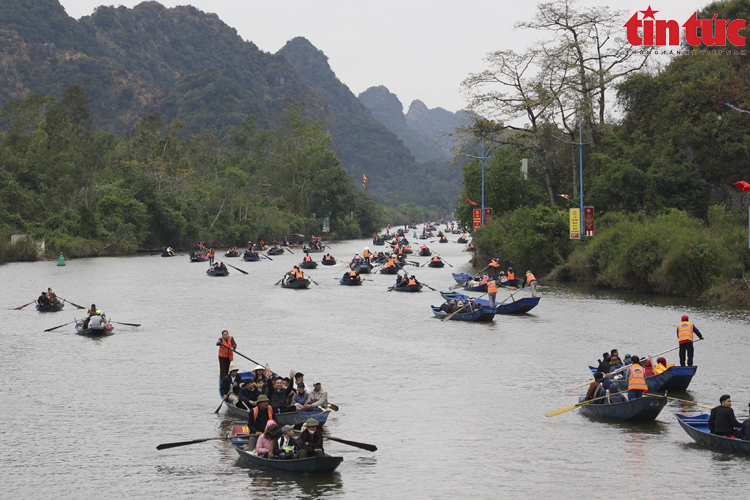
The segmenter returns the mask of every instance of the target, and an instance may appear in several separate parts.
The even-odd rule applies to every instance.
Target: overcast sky
[[[430,108],[442,107],[454,112],[466,106],[459,85],[470,74],[486,70],[485,55],[492,51],[510,49],[521,51],[547,35],[526,30],[516,31],[512,27],[518,22],[532,19],[539,1],[479,0],[379,0],[373,1],[337,0],[161,0],[161,4],[170,7],[189,4],[205,12],[216,13],[223,22],[235,28],[241,37],[254,43],[263,51],[275,53],[289,40],[302,35],[328,56],[330,65],[337,76],[356,95],[373,86],[383,85],[399,97],[406,111],[413,100],[420,99]],[[709,4],[708,0],[653,0],[650,5],[658,12],[655,19],[676,20],[681,24],[695,11]],[[60,0],[69,15],[77,19],[91,14],[96,6],[110,4],[134,7],[141,0],[124,0],[114,3],[98,0]],[[579,6],[608,5],[612,8],[625,10],[630,15],[649,6],[649,1],[613,0],[606,2],[579,0]]]

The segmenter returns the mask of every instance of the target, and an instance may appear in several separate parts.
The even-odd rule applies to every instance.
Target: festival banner
[[[584,227],[584,233],[586,237],[593,236],[595,235],[594,226],[594,210],[592,206],[585,206],[583,215]]]
[[[474,229],[481,227],[482,223],[482,209],[478,208],[477,209],[473,209],[473,225]]]
[[[491,219],[493,215],[493,209],[491,208],[485,208],[484,211],[485,219],[485,223]]]
[[[580,208],[570,208],[570,239],[580,239],[581,226],[580,213]]]

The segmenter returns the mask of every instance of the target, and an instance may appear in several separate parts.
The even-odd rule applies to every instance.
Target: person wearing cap
[[[734,412],[731,407],[732,403],[730,395],[725,394],[720,397],[720,405],[715,407],[711,410],[708,423],[709,429],[712,434],[728,437],[741,437],[737,431],[743,425],[736,420]]]
[[[627,375],[628,387],[628,399],[631,400],[642,398],[643,394],[648,392],[648,387],[645,378],[645,371],[641,366],[639,357],[635,355],[631,357],[632,362],[629,368],[624,371]]]
[[[537,297],[536,289],[537,285],[537,281],[533,273],[528,269],[525,274],[525,279],[524,283],[522,287],[523,289],[528,284],[530,287],[533,298]]]
[[[321,383],[320,379],[315,378],[313,385],[313,391],[310,392],[307,404],[303,405],[306,410],[315,409],[323,409],[327,408],[328,404],[327,397],[327,392],[322,389]]]
[[[693,344],[694,334],[698,335],[698,337],[703,341],[703,336],[694,324],[690,322],[687,315],[683,315],[680,323],[677,328],[677,334],[679,346],[679,350],[680,366],[686,366],[686,355],[687,357],[687,366],[693,366],[693,361],[694,349]]]
[[[286,425],[279,429],[281,433],[274,443],[273,452],[274,457],[281,460],[294,458],[294,453],[296,441],[294,437],[294,427],[291,425]]]
[[[318,421],[313,418],[309,418],[305,424],[306,428],[301,434],[297,441],[297,447],[298,451],[297,458],[307,458],[308,456],[325,457],[323,446],[323,439],[322,435],[318,429],[319,425]]]
[[[265,394],[261,394],[257,400],[257,405],[250,412],[248,422],[249,434],[260,435],[265,429],[268,422],[272,420],[274,414],[273,409],[270,405],[270,400]]]
[[[215,344],[220,347],[218,355],[220,368],[220,380],[223,380],[229,372],[229,367],[232,363],[234,350],[236,349],[237,345],[234,339],[229,334],[227,330],[223,330],[221,336]]]
[[[228,367],[229,372],[228,375],[221,380],[220,387],[220,391],[221,395],[224,400],[229,400],[232,404],[236,406],[239,400],[238,394],[240,391],[241,378],[239,375],[239,371],[237,365],[232,365]]]
[[[297,384],[297,390],[293,396],[291,404],[299,411],[304,409],[304,405],[308,402],[309,396],[305,389],[305,385],[302,381],[302,383]]]
[[[244,380],[240,385],[240,390],[238,394],[239,402],[237,406],[248,410],[257,405],[257,400],[261,393],[256,387],[255,379]]]
[[[273,420],[269,420],[266,424],[264,431],[258,438],[256,441],[255,452],[259,457],[266,458],[274,458],[268,454],[272,453],[275,437],[273,437],[273,431],[278,428],[278,424]],[[276,438],[281,434],[277,433]]]

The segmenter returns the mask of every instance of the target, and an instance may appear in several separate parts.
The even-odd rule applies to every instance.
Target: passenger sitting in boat
[[[345,280],[356,280],[361,278],[355,269],[351,269],[350,271],[344,273],[343,278]]]
[[[328,404],[327,397],[327,391],[322,390],[321,383],[320,379],[315,378],[313,386],[313,391],[310,392],[308,402],[304,406],[306,410],[315,409],[323,409],[327,408]]]
[[[297,386],[297,391],[294,395],[292,399],[292,405],[299,411],[304,409],[304,405],[308,403],[309,395],[305,389],[305,384],[300,382]]]
[[[106,327],[107,322],[106,317],[103,316],[99,310],[95,315],[91,316],[84,321],[84,329],[88,328],[95,329],[101,329]]]
[[[326,254],[323,258],[324,261],[331,261],[334,259],[329,255],[331,254]]]
[[[242,381],[239,372],[237,365],[231,365],[229,368],[229,374],[220,382],[220,392],[223,399],[229,401],[236,406],[239,400],[238,394],[240,391],[240,385]]]
[[[418,285],[418,282],[415,276],[413,274],[412,276],[408,278],[407,286],[412,285]]]
[[[291,408],[287,406],[287,401],[288,395],[292,393],[295,390],[290,385],[285,387],[284,379],[281,377],[274,377],[271,381],[272,387],[268,391],[271,405],[275,413],[279,413],[295,411],[297,408]],[[294,372],[293,369],[290,373],[290,377],[294,378]]]
[[[304,258],[303,259],[304,262],[312,262],[312,260],[310,256],[306,253]]]
[[[281,428],[282,435],[274,442],[273,454],[275,458],[282,460],[295,458],[294,453],[296,441],[294,437],[294,427],[291,425],[286,425]]]
[[[241,387],[238,395],[239,403],[236,403],[236,406],[244,408],[248,410],[257,405],[257,398],[261,395],[256,386],[255,380],[250,379],[241,383]]]
[[[257,400],[257,406],[250,412],[248,422],[249,434],[254,435],[260,435],[265,428],[267,423],[273,419],[274,412],[272,407],[270,407],[270,400],[265,394],[261,394]]]
[[[597,371],[594,375],[594,380],[590,383],[589,388],[585,397],[584,398],[584,402],[592,399],[598,395],[599,390],[601,386],[601,382],[604,376],[604,373]]]
[[[608,372],[612,372],[622,367],[623,365],[620,360],[618,356],[612,356],[610,359],[610,366]]]
[[[734,412],[730,405],[732,404],[730,395],[725,394],[720,397],[720,405],[715,407],[711,410],[708,423],[709,429],[712,434],[720,435],[726,437],[740,437],[736,431],[743,425],[736,420]]]
[[[657,363],[655,367],[653,367],[654,374],[660,374],[667,370],[669,368],[674,366],[674,364],[667,364],[666,358],[662,357],[658,357],[660,358],[657,358]]]
[[[597,361],[600,363],[598,364],[597,371],[602,371],[600,372],[606,373],[609,371],[609,367],[610,355],[608,352],[604,352],[603,355],[603,359]]]
[[[435,255],[432,257],[432,261],[435,262],[440,262],[440,260],[441,260],[439,256]]]
[[[51,288],[48,288],[48,292],[47,294],[49,301],[50,304],[59,306],[61,303],[54,292],[53,292]]]
[[[269,420],[266,424],[264,431],[257,439],[254,454],[263,458],[269,458],[269,452],[272,452],[274,440],[272,433],[274,429],[278,428],[278,424],[273,420]]]
[[[646,359],[644,363],[644,372],[646,377],[652,376],[654,375],[654,371],[651,364],[651,360],[650,359]]]
[[[321,457],[325,456],[323,446],[323,439],[322,435],[318,429],[319,425],[317,421],[313,418],[309,418],[306,423],[306,428],[301,434],[297,441],[297,446],[298,450],[297,457],[301,459],[311,456]]]
[[[42,291],[40,296],[37,300],[37,304],[41,307],[47,305],[51,304],[50,303],[49,299],[44,291]]]
[[[499,275],[499,281],[502,283],[507,283],[508,279],[508,277],[506,276],[504,271],[500,271],[498,277]]]
[[[267,368],[260,365],[258,365],[252,370],[253,374],[253,379],[257,384],[262,382],[266,382],[269,376],[266,374]]]

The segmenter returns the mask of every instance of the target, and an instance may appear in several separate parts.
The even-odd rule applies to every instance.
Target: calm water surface
[[[540,287],[541,305],[524,316],[499,316],[489,326],[434,320],[428,305],[442,302],[437,292],[406,294],[386,291],[392,277],[376,274],[360,288],[337,285],[344,265],[314,269],[310,274],[320,285],[303,292],[270,287],[304,255],[296,250],[255,264],[223,259],[248,272],[219,279],[205,276],[206,264],[190,264],[187,257],[163,258],[155,256],[70,260],[64,268],[52,262],[8,264],[0,267],[3,330],[0,336],[0,437],[3,453],[0,469],[1,498],[200,498],[272,496],[276,498],[491,498],[536,495],[570,499],[597,492],[610,498],[649,497],[658,492],[681,498],[745,496],[750,473],[750,458],[711,451],[695,445],[674,420],[673,412],[696,408],[670,403],[654,424],[616,424],[594,421],[575,410],[547,419],[545,412],[573,404],[576,396],[564,391],[591,376],[585,367],[614,346],[623,354],[651,355],[676,346],[675,328],[681,314],[689,314],[707,339],[695,345],[698,371],[688,392],[674,395],[714,406],[723,392],[731,393],[738,418],[746,418],[750,392],[747,385],[750,313],[713,304],[562,286]],[[327,426],[329,435],[378,445],[375,454],[327,440],[327,452],[345,457],[336,474],[321,477],[298,476],[255,470],[243,465],[230,445],[219,440],[157,452],[156,444],[220,436],[239,423],[218,407],[216,338],[227,328],[237,341],[238,351],[285,374],[292,368],[322,381],[331,401],[341,406]],[[39,314],[31,306],[19,311],[10,309],[35,299],[49,285],[61,296],[85,307],[94,302],[114,321],[143,324],[138,328],[117,325],[115,335],[97,340],[74,335],[72,325],[45,334],[43,330],[84,315],[69,304],[61,313]],[[450,271],[469,271],[464,245],[430,243],[454,268],[411,268],[422,282],[443,291],[454,284]],[[371,240],[335,242],[329,251],[340,260],[348,260]],[[235,357],[242,370],[253,368],[251,362]],[[675,363],[677,350],[665,356]],[[604,482],[618,487],[601,489]]]

